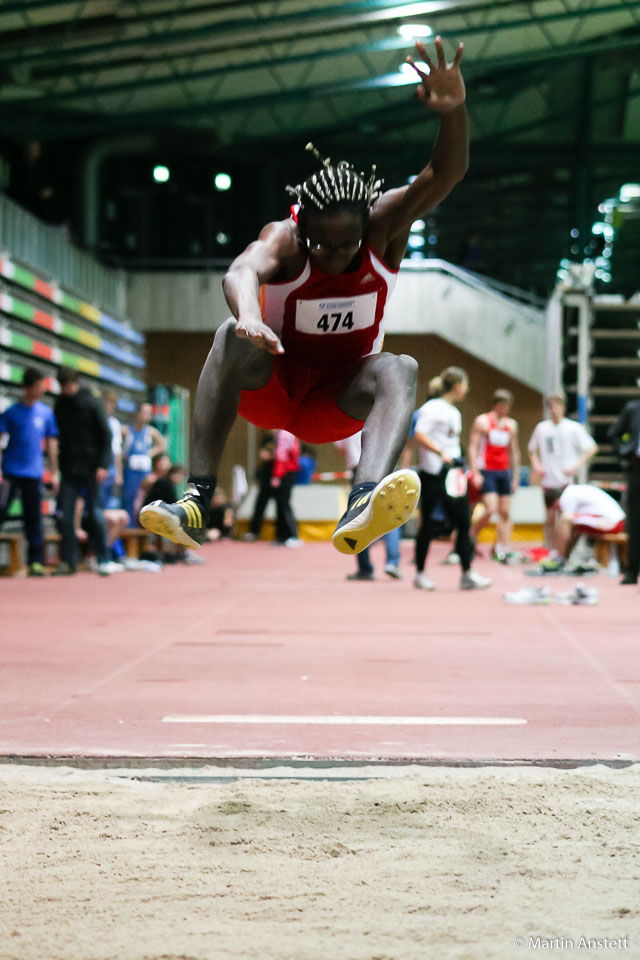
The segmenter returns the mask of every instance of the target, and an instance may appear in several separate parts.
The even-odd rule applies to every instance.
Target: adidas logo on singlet
[[[370,272],[364,276],[360,282],[365,283],[376,279],[374,275]]]

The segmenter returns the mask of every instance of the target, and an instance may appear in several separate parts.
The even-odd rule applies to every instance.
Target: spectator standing
[[[297,522],[291,506],[291,495],[299,468],[300,442],[293,434],[285,430],[277,430],[275,436],[275,448],[271,486],[275,490],[276,510],[276,535],[275,544],[291,548],[302,546],[302,542],[298,537]]]
[[[8,435],[8,444],[4,452],[0,448],[0,481],[4,479],[8,486],[7,496],[2,498],[0,505],[0,527],[5,520],[13,499],[19,492],[22,500],[23,520],[28,547],[28,569],[31,576],[43,576],[44,547],[42,523],[42,480],[44,468],[43,446],[46,446],[52,472],[54,489],[57,489],[58,455],[58,431],[53,412],[50,407],[41,401],[45,388],[43,375],[36,368],[26,368],[23,375],[23,398],[0,414],[0,437]]]
[[[456,406],[466,396],[469,387],[466,372],[459,367],[449,367],[441,374],[442,396],[427,401],[419,410],[415,430],[415,439],[419,449],[421,484],[421,524],[416,541],[416,573],[414,584],[418,589],[433,590],[435,585],[424,571],[430,544],[435,532],[432,516],[435,507],[440,502],[456,533],[455,551],[459,558],[462,571],[460,589],[466,590],[483,589],[491,585],[491,580],[481,576],[471,570],[473,551],[470,535],[470,508],[466,488],[454,490],[447,483],[447,474],[456,464],[461,465],[461,415]]]
[[[120,562],[125,558],[126,552],[122,539],[122,533],[127,529],[129,522],[128,513],[121,507],[122,476],[122,426],[120,421],[115,415],[117,404],[117,396],[114,390],[107,390],[103,395],[103,402],[112,436],[112,457],[107,477],[100,487],[101,502],[107,529],[107,542],[115,561]]]
[[[117,396],[114,390],[107,390],[103,396],[103,402],[112,438],[112,457],[107,477],[101,487],[102,508],[113,510],[120,508],[120,494],[123,480],[122,461],[122,426],[119,419],[115,415],[117,404]]]
[[[545,531],[545,540],[552,558],[558,555],[559,541],[555,527],[558,516],[558,502],[563,490],[573,481],[581,467],[597,453],[597,445],[582,424],[565,417],[566,401],[564,393],[549,394],[546,399],[549,410],[549,418],[538,423],[533,432],[528,446],[532,468],[532,482],[541,482],[546,510]]]
[[[165,439],[156,428],[150,424],[153,410],[151,403],[141,403],[132,423],[124,428],[123,449],[123,472],[122,505],[129,515],[131,526],[138,524],[134,505],[141,482],[151,472],[153,456],[166,451],[167,446]]]
[[[619,456],[624,463],[627,486],[624,503],[626,509],[628,542],[627,547],[627,564],[621,581],[622,585],[637,584],[640,571],[640,399],[626,404],[622,411],[618,420],[610,429],[609,434]]]
[[[393,579],[402,579],[402,574],[400,570],[400,552],[401,528],[397,527],[384,536],[386,554],[385,573]],[[344,454],[346,470],[353,472],[360,460],[362,431],[359,432],[345,439],[334,442],[335,447]],[[375,580],[375,572],[370,556],[370,548],[366,548],[356,555],[357,570],[347,576],[347,580],[361,580],[370,581]]]
[[[275,451],[275,438],[273,433],[264,433],[260,441],[258,455],[259,463],[256,472],[256,480],[258,484],[258,490],[248,534],[244,536],[244,541],[251,542],[259,539],[265,511],[269,500],[275,492],[271,484]]]
[[[86,387],[80,387],[77,371],[62,366],[57,375],[61,390],[54,409],[59,432],[60,485],[58,503],[62,541],[61,546],[61,562],[54,574],[67,575],[76,573],[78,548],[75,530],[76,501],[82,497],[85,507],[85,522],[90,544],[96,556],[98,573],[107,575],[114,571],[107,554],[105,521],[100,503],[99,485],[106,479],[111,458],[112,436],[103,406]]]
[[[494,392],[492,410],[475,418],[472,428],[468,448],[468,459],[472,474],[471,481],[481,491],[485,510],[471,525],[471,536],[474,544],[479,532],[489,521],[494,514],[498,514],[496,543],[494,551],[495,560],[506,563],[510,548],[512,529],[510,514],[510,498],[517,491],[519,484],[520,454],[518,440],[518,424],[509,415],[514,397],[510,391],[501,389]]]

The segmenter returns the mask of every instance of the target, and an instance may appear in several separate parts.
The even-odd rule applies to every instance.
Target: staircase
[[[604,486],[615,485],[622,481],[622,470],[607,434],[611,425],[616,422],[623,407],[630,400],[640,398],[640,303],[617,302],[611,298],[585,296],[582,303],[570,299],[565,306],[563,322],[564,358],[563,378],[571,409],[573,397],[578,418],[583,420],[599,446],[598,454],[591,462],[590,479]]]
[[[390,334],[434,334],[464,350],[502,372],[537,390],[543,391],[545,376],[545,324],[544,301],[515,288],[506,286],[440,260],[404,261],[387,312],[386,332]]]

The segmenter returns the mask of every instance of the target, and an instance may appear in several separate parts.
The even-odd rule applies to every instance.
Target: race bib
[[[498,447],[505,447],[509,445],[510,439],[510,431],[495,428],[490,430],[489,429],[488,438],[489,444]]]
[[[128,463],[128,469],[139,472],[150,472],[151,468],[151,459],[148,454],[133,454],[129,456]]]
[[[295,326],[296,331],[307,334],[317,335],[349,333],[374,326],[378,294],[373,292],[346,298],[296,301]]]

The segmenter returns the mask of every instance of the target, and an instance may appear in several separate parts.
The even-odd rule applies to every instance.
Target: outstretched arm
[[[406,57],[420,79],[416,97],[429,109],[436,111],[440,117],[440,128],[431,159],[412,184],[385,192],[373,209],[368,233],[370,241],[376,250],[383,254],[390,265],[392,260],[399,262],[403,255],[411,225],[417,219],[438,205],[464,176],[468,167],[468,132],[464,82],[459,68],[464,46],[460,44],[451,64],[447,64],[441,39],[437,37],[435,42],[437,63],[432,62],[422,42],[416,43],[416,51],[428,68],[428,73],[417,66],[412,57]]]

